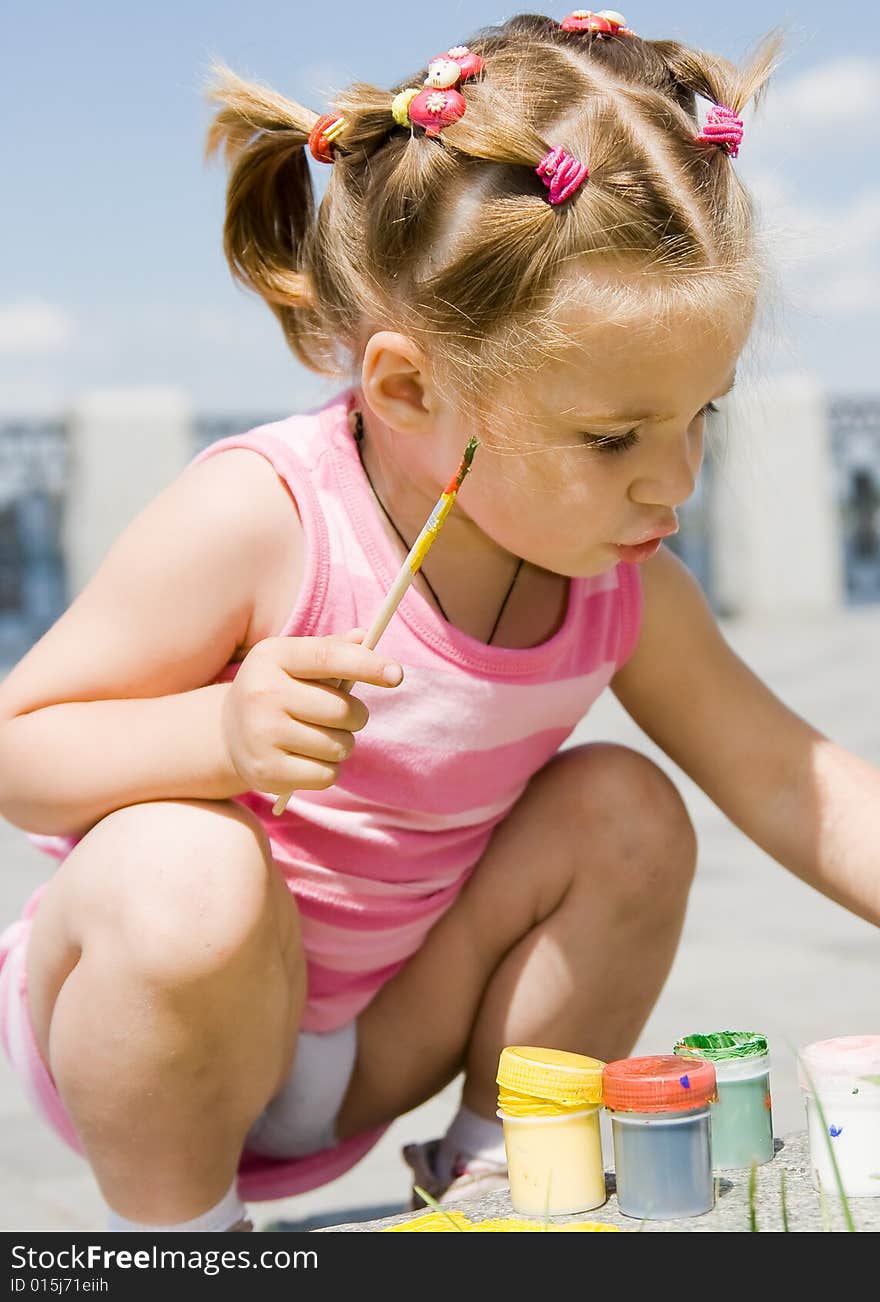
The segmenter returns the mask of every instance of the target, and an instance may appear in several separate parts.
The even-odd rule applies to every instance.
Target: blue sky
[[[274,414],[306,407],[335,387],[305,371],[288,352],[271,311],[232,282],[221,250],[225,173],[219,162],[202,163],[203,136],[211,111],[199,93],[210,56],[216,52],[233,68],[323,112],[334,89],[357,77],[387,87],[422,66],[428,58],[518,10],[493,0],[426,6],[390,0],[325,4],[155,0],[148,5],[5,0],[0,17],[0,95],[3,196],[0,205],[0,413],[58,410],[77,392],[92,385],[176,385],[187,391],[198,411]],[[648,37],[674,37],[739,60],[777,23],[789,27],[786,58],[755,121],[747,110],[744,142],[735,165],[758,199],[779,260],[785,309],[755,350],[761,371],[812,370],[831,392],[880,391],[876,352],[880,331],[880,21],[874,6],[802,2],[786,8],[745,0],[726,8],[688,0],[662,6],[643,3],[623,10],[631,27]],[[540,10],[561,19],[569,7],[545,4]]]

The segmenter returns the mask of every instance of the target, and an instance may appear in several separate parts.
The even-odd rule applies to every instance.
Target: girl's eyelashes
[[[585,445],[591,449],[603,452],[621,452],[636,445],[640,441],[639,432],[632,430],[622,436],[614,437],[586,434],[581,436]]]
[[[615,437],[602,435],[586,434],[580,435],[585,446],[603,452],[622,452],[636,445],[640,440],[637,430],[632,430],[622,436]],[[710,401],[698,412],[697,419],[711,413],[717,413],[719,409],[714,402]]]

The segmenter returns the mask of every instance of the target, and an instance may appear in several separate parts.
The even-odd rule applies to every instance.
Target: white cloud
[[[793,264],[815,264],[843,257],[849,260],[865,256],[880,247],[880,187],[874,186],[839,201],[818,202],[799,193],[795,186],[778,172],[757,171],[745,181],[759,205],[762,223],[774,232],[777,227],[793,244],[790,257]]]
[[[838,57],[786,81],[779,70],[771,79],[764,98],[756,110],[750,105],[743,114],[744,126],[743,154],[747,146],[761,152],[792,154],[814,153],[825,176],[833,167],[833,157],[843,151],[868,153],[880,137],[880,60],[857,55]]]
[[[814,294],[810,296],[812,307],[823,309],[827,315],[843,317],[875,310],[880,299],[880,264],[866,270],[852,269],[842,269],[831,273],[822,285],[817,286]]]
[[[296,78],[297,91],[310,105],[314,105],[317,112],[317,105],[322,102],[329,105],[337,92],[346,87],[357,78],[356,72],[339,62],[328,59],[315,61],[299,69]]]
[[[880,186],[867,184],[859,191],[847,193],[838,179],[836,162],[844,153],[863,156],[866,179],[876,174],[873,162],[880,137],[880,60],[853,55],[836,58],[785,81],[777,72],[757,113],[747,108],[741,163],[742,178],[758,201],[765,236],[794,302],[809,312],[839,320],[875,312],[880,302]],[[814,160],[818,198],[812,198],[785,175],[786,162],[796,160],[802,169],[805,154]],[[845,186],[852,187],[850,161]]]
[[[0,307],[0,354],[10,356],[39,356],[55,354],[65,351],[71,345],[74,335],[74,321],[70,314],[58,306],[42,300],[23,300]]]
[[[851,196],[821,200],[807,198],[775,166],[774,170],[758,170],[743,178],[758,203],[763,237],[795,301],[807,309],[838,318],[877,310],[880,299],[880,186],[870,186]]]

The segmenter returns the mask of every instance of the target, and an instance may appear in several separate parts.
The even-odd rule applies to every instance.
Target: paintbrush
[[[452,507],[461,484],[470,469],[479,440],[473,436],[467,444],[457,470],[432,510],[424,526],[405,559],[374,620],[360,645],[373,650],[387,626],[419,569]],[[284,812],[293,793],[293,790],[280,794],[273,807],[272,813],[277,816]],[[329,684],[349,693],[354,681],[337,681]]]

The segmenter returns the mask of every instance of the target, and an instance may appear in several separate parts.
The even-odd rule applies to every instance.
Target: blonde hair
[[[764,279],[751,199],[724,147],[698,142],[697,95],[738,112],[760,96],[778,60],[783,31],[771,30],[742,68],[721,57],[674,42],[629,36],[605,39],[563,30],[552,18],[525,14],[477,33],[466,44],[486,61],[483,76],[462,86],[467,112],[436,139],[395,123],[390,102],[398,90],[422,84],[425,69],[387,91],[358,81],[337,95],[331,109],[345,118],[323,200],[316,211],[305,146],[318,114],[213,60],[205,97],[220,106],[207,131],[206,159],[222,148],[229,170],[223,247],[234,277],[263,297],[279,320],[290,348],[307,367],[324,374],[354,378],[369,334],[378,329],[396,329],[416,340],[439,387],[467,413],[476,413],[501,385],[552,358],[572,337],[559,323],[560,307],[587,289],[591,313],[608,322],[625,320],[654,293],[653,319],[661,321],[673,303],[709,312],[732,298],[754,300]],[[552,206],[535,168],[552,146],[561,145],[589,166],[589,178],[568,201]]]

